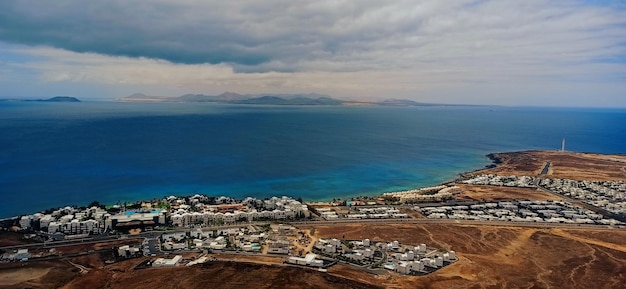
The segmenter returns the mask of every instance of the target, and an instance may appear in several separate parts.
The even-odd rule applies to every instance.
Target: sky
[[[421,1],[337,0],[295,1],[289,0],[239,1],[176,0],[132,0],[87,1],[77,0],[34,1],[1,0],[0,5],[0,97],[24,98],[69,95],[84,99],[114,99],[138,92],[159,96],[176,96],[188,93],[215,95],[227,91],[242,93],[320,93],[347,100],[377,100],[391,98],[402,98],[425,102],[444,103],[547,106],[626,107],[626,1],[578,0],[425,0]]]

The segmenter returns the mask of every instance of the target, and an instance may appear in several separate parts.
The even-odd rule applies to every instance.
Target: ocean
[[[378,107],[234,105],[203,103],[138,103],[104,102],[56,103],[3,101],[0,107],[0,219],[66,205],[84,206],[93,201],[109,204],[178,195],[202,194],[260,198],[286,195],[311,201],[366,195],[430,186],[455,179],[459,173],[482,168],[490,163],[484,155],[494,152],[560,148],[562,138],[566,139],[566,150],[626,154],[626,109],[579,109],[462,106],[448,107]]]

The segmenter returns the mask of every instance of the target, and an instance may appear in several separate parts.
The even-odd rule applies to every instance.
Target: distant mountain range
[[[388,99],[378,103],[379,105],[392,106],[440,106],[443,104],[424,103],[416,102],[411,100],[401,99]]]
[[[327,95],[313,93],[303,94],[248,94],[244,95],[231,92],[226,92],[215,96],[200,94],[187,94],[177,97],[155,96],[151,96],[140,93],[136,93],[128,96],[116,99],[119,101],[136,102],[207,102],[237,104],[270,105],[360,105],[365,106],[369,105],[396,106],[434,106],[439,104],[421,103],[409,100],[399,99],[390,99],[379,102],[365,101],[348,101],[335,99]]]
[[[187,94],[176,97],[150,96],[144,94],[138,93],[125,97],[119,98],[120,101],[142,101],[165,102],[212,102],[221,103],[244,104],[286,105],[341,105],[343,101],[334,99],[326,95],[314,94],[271,94],[251,95],[253,94],[244,95],[230,92],[226,92],[215,96],[199,94]]]
[[[74,97],[66,96],[57,96],[47,99],[0,99],[0,101],[27,101],[46,102],[81,102],[80,100]]]

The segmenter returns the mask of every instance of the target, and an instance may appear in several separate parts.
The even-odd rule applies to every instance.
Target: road
[[[405,219],[377,219],[355,220],[314,221],[308,221],[292,222],[289,224],[296,226],[327,226],[338,225],[361,224],[378,224],[382,225],[389,224],[430,224],[453,225],[468,225],[491,226],[525,227],[542,228],[558,228],[581,229],[606,230],[626,230],[626,228],[608,226],[580,224],[554,223],[528,222],[516,222],[494,221],[455,220],[447,219],[422,219],[409,218]]]
[[[581,229],[602,230],[626,230],[626,227],[579,224],[557,223],[525,222],[483,221],[466,220],[434,219],[403,218],[405,219],[373,219],[355,220],[349,219],[329,221],[305,221],[283,222],[295,226],[329,226],[359,224],[375,224],[379,225],[398,224],[428,224],[451,225],[501,226],[516,227],[549,228]],[[192,231],[198,228],[178,228],[180,229],[170,231],[146,232],[136,236],[125,236],[122,238],[115,236],[111,236],[106,238],[98,237],[97,239],[91,238],[76,240],[59,241],[11,246],[0,247],[0,249],[7,250],[11,250],[21,248],[27,248],[31,249],[40,248],[56,248],[66,246],[71,246],[81,244],[91,244],[115,241],[151,238],[157,237],[164,233],[176,231]],[[259,225],[266,224],[269,222],[253,222],[200,228],[205,231],[228,228],[245,226],[250,224]],[[579,203],[580,201],[569,199],[568,201]],[[548,190],[542,189],[549,193],[556,194],[552,192]],[[557,194],[560,198],[562,196]]]
[[[6,250],[26,248],[30,249],[37,248],[55,248],[67,246],[71,246],[85,244],[93,244],[109,242],[125,240],[141,239],[142,241],[145,237],[137,236],[130,236],[122,238],[116,236],[112,236],[107,238],[87,238],[75,240],[55,241],[40,243],[17,245],[0,247],[0,249]]]
[[[540,174],[541,175],[547,175],[550,167],[551,163],[550,161],[547,161],[545,165]]]
[[[236,228],[249,225],[264,225],[271,222],[250,222],[248,223],[239,223],[198,228],[175,228],[170,230],[158,231],[152,231],[142,232],[138,235],[125,235],[101,236],[101,235],[78,239],[57,241],[49,241],[42,243],[37,243],[0,247],[0,249],[36,248],[49,248],[67,246],[82,244],[88,244],[101,243],[110,241],[114,241],[136,239],[155,238],[167,233],[182,232],[189,232],[198,229],[205,231],[209,231],[230,228]]]

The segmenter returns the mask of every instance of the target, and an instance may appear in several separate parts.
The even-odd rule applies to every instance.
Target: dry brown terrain
[[[130,260],[111,265],[105,265],[95,254],[90,256],[50,262],[11,263],[3,265],[0,269],[0,289],[52,288],[75,289],[89,288],[94,289],[101,288],[120,289],[131,288],[135,289],[172,288],[304,288],[382,288],[377,285],[365,283],[320,272],[314,270],[283,265],[281,263],[284,258],[260,256],[215,255],[220,260],[237,260],[237,262],[229,261],[216,261],[190,267],[166,268],[154,268],[134,270],[134,266],[144,260],[143,258]],[[69,262],[88,268],[87,272],[81,272]]]
[[[302,288],[417,288],[622,288],[626,281],[626,230],[552,229],[523,227],[426,224],[370,224],[366,225],[329,225],[299,228],[313,233],[313,239],[331,237],[351,239],[361,239],[368,238],[375,242],[396,240],[408,244],[425,243],[431,247],[455,250],[460,259],[457,263],[425,276],[403,276],[393,273],[371,274],[347,265],[332,266],[327,273],[284,265],[281,257],[257,256],[247,256],[236,254],[214,254],[219,261],[192,267],[182,268],[133,270],[133,266],[145,259],[140,258],[109,265],[104,264],[105,257],[95,254],[57,261],[0,264],[0,289],[51,288],[73,289],[78,288],[232,288]]]
[[[352,239],[368,238],[382,241],[397,240],[410,244],[425,243],[430,246],[455,250],[461,258],[459,262],[426,276],[416,277],[401,276],[393,273],[388,276],[378,276],[356,271],[348,266],[335,266],[328,272],[374,284],[382,284],[390,288],[623,288],[626,281],[626,231],[590,231],[571,229],[545,229],[510,227],[443,225],[399,225],[337,226],[316,227],[316,232],[319,237],[332,237]]]
[[[493,168],[478,171],[478,173],[505,175],[524,175],[535,176],[539,175],[547,161],[551,161],[551,166],[547,176],[551,177],[562,178],[577,180],[595,180],[602,181],[609,180],[626,181],[626,156],[570,152],[548,151],[525,151],[521,152],[503,153],[494,154],[500,159],[502,163]]]
[[[510,200],[514,199],[519,200],[560,200],[561,198],[551,194],[532,188],[519,188],[515,187],[493,186],[458,184],[456,185],[460,188],[462,192],[454,197],[461,199],[469,199],[479,201],[489,201]]]
[[[266,255],[236,254],[213,254],[211,255],[220,261],[238,261],[255,263],[262,264],[280,264],[287,258],[283,255],[274,255],[270,254]]]
[[[24,240],[21,234],[15,232],[5,231],[0,231],[0,247],[7,246],[12,246],[17,245],[28,244],[29,242],[28,240]]]
[[[66,262],[55,261],[55,262],[18,263],[0,264],[0,289],[19,289],[34,288],[49,289],[58,288],[64,284],[70,282],[79,275],[78,270],[70,265]]]
[[[56,253],[60,255],[66,254],[70,254],[86,252],[90,251],[106,249],[110,248],[114,248],[125,245],[134,245],[141,244],[142,240],[140,239],[129,239],[127,240],[118,240],[106,241],[101,243],[79,244],[74,245],[70,246],[60,247],[56,248]]]
[[[214,262],[186,268],[136,270],[125,274],[113,277],[108,283],[109,288],[122,288],[151,289],[156,287],[161,288],[380,288],[376,286],[358,282],[307,269],[303,269],[285,266],[272,266],[248,263],[234,262]],[[77,286],[69,286],[65,288],[87,288],[76,284]]]
[[[3,270],[0,276],[0,286],[4,285],[8,286],[20,283],[31,280],[35,280],[40,278],[48,274],[51,268],[47,268],[41,267],[40,268],[34,267],[26,267],[24,268]]]

